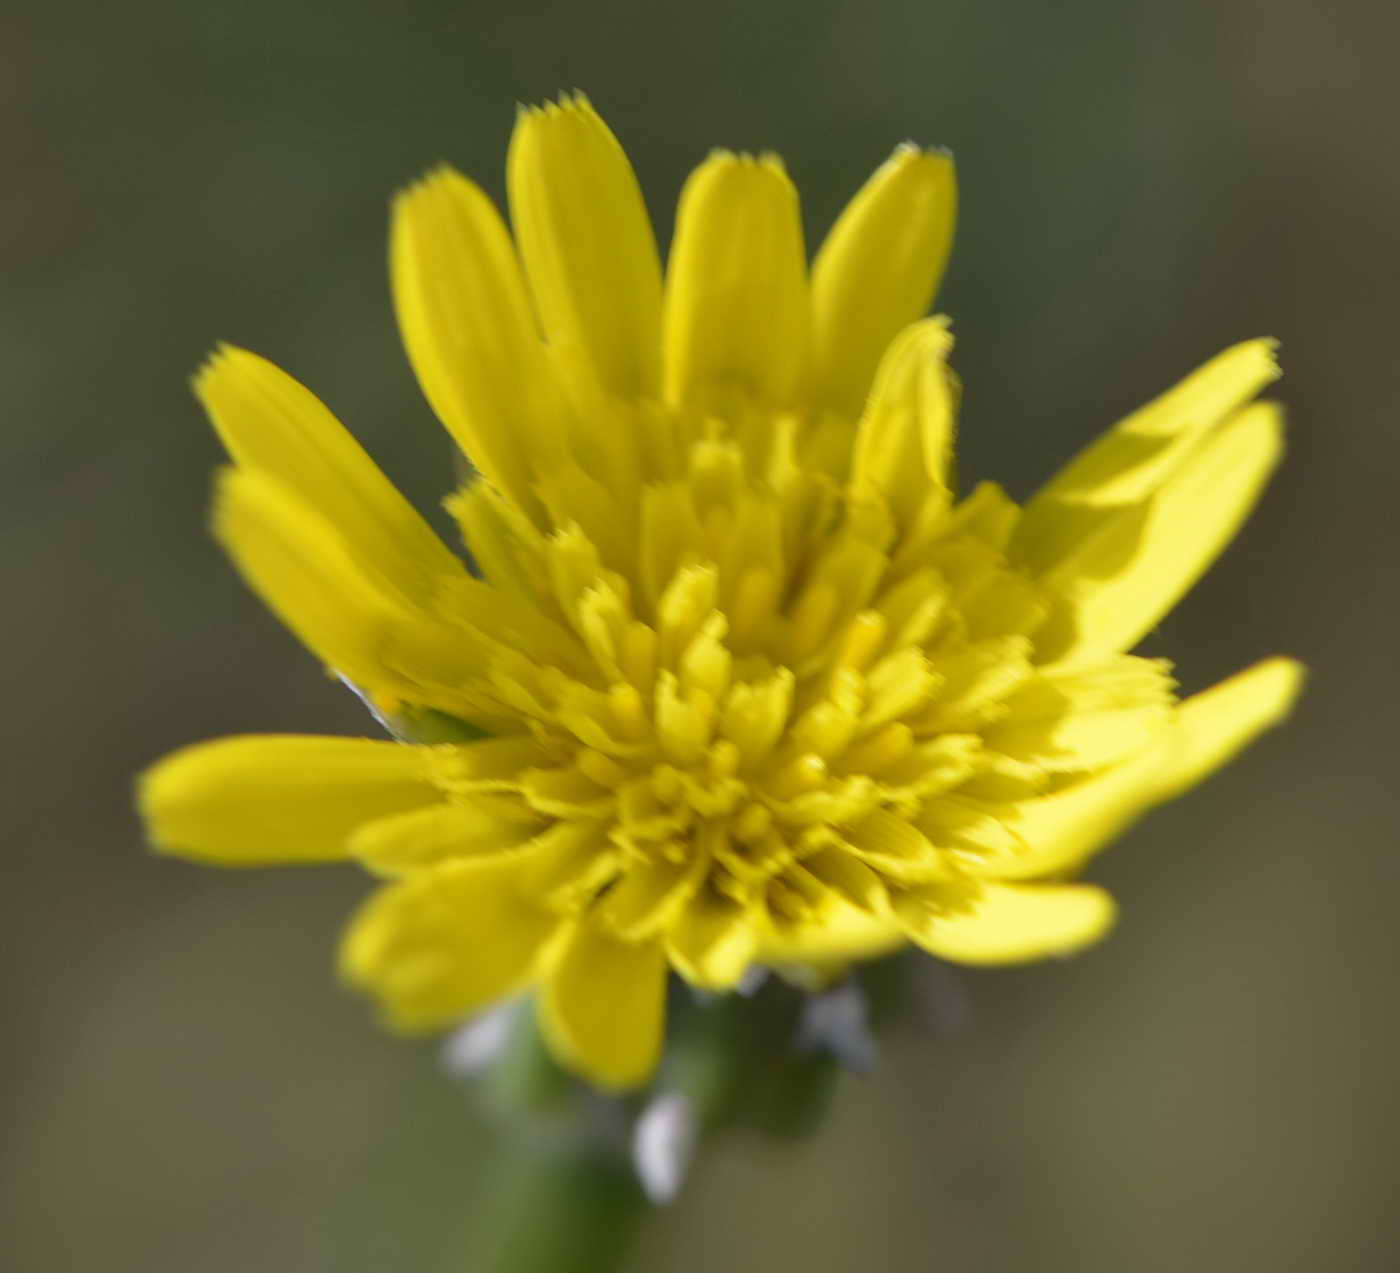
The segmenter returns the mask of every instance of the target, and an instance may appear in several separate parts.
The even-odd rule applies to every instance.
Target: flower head
[[[855,196],[807,267],[795,190],[777,159],[716,152],[685,183],[665,275],[634,175],[613,136],[583,98],[522,112],[508,156],[513,239],[484,193],[454,171],[437,170],[397,199],[392,225],[392,290],[407,350],[430,403],[480,474],[449,500],[477,570],[448,550],[315,396],[258,356],[225,348],[200,372],[195,386],[235,462],[219,481],[215,529],[249,583],[326,666],[355,686],[405,742],[295,736],[230,738],[181,751],[146,775],[141,800],[158,847],[225,864],[356,859],[386,879],[348,931],[341,966],[406,1031],[439,1028],[533,984],[547,1036],[560,1056],[598,1082],[625,1087],[649,1075],[660,1050],[667,969],[706,990],[730,989],[755,961],[815,977],[910,941],[953,961],[1005,963],[1075,950],[1105,934],[1114,906],[1102,888],[1070,881],[1096,849],[1143,811],[1198,781],[1284,712],[1297,686],[1296,665],[1275,659],[1179,703],[1168,663],[1127,653],[1206,568],[1245,517],[1280,450],[1278,409],[1249,400],[1277,374],[1267,341],[1230,349],[1089,447],[1022,509],[992,484],[960,496],[949,477],[957,396],[946,320],[925,318],[951,245],[955,191],[950,157],[902,146]]]

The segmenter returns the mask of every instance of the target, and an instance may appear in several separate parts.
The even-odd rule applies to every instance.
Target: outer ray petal
[[[178,751],[151,768],[139,779],[138,804],[156,849],[218,865],[239,866],[334,860],[347,857],[350,838],[364,823],[432,805],[443,798],[431,780],[427,750],[389,742],[314,736],[241,736],[192,746]]]
[[[1046,570],[1079,541],[1089,536],[1104,518],[1143,501],[1159,489],[1202,438],[1279,375],[1273,340],[1257,339],[1238,344],[1222,352],[1158,398],[1131,414],[1086,448],[1035,495],[1025,508],[1013,544],[1013,554],[1032,568]]]
[[[274,478],[348,537],[358,558],[411,596],[425,595],[437,577],[464,574],[460,560],[453,555],[349,433],[315,395],[265,359],[242,349],[223,345],[195,377],[194,388],[235,462]]]
[[[1072,953],[1103,938],[1117,915],[1112,897],[1102,889],[1087,885],[1023,885],[986,883],[975,906],[965,914],[943,915],[920,908],[905,908],[904,915],[910,938],[929,952],[954,962],[987,965],[1016,963]]]
[[[276,614],[328,666],[364,688],[398,694],[420,704],[471,717],[479,705],[456,689],[484,666],[488,651],[466,628],[443,624],[367,574],[334,529],[281,485],[259,473],[229,470],[222,477],[215,502],[214,530],[250,584]]]
[[[1062,773],[1102,770],[1149,746],[1172,720],[1173,684],[1168,663],[1131,656],[1116,656],[1100,663],[1084,666],[1059,674],[1049,669],[1008,698],[1009,716],[984,728],[983,741],[997,752]]]
[[[409,357],[429,402],[472,462],[524,510],[538,516],[539,508],[532,491],[533,473],[563,453],[563,404],[541,344],[508,232],[486,194],[460,174],[445,168],[433,173],[396,199],[391,236],[391,275],[396,313]]]
[[[819,402],[852,418],[859,413],[883,352],[898,332],[927,312],[943,274],[950,252],[956,213],[956,182],[951,154],[901,145],[855,196],[838,219],[813,260],[812,281],[814,392]]]
[[[441,803],[378,820],[360,827],[350,841],[350,854],[375,870],[388,874],[396,874],[451,859],[503,852],[522,846],[541,830],[545,820],[518,801],[479,796],[469,803]]]
[[[705,989],[719,991],[732,989],[742,978],[757,950],[758,934],[752,917],[745,908],[706,892],[693,900],[672,925],[667,934],[667,952],[674,967],[690,983]]]
[[[659,942],[637,944],[620,941],[595,923],[585,919],[576,925],[564,943],[539,999],[540,1022],[553,1049],[561,1058],[596,1083],[611,1088],[629,1088],[646,1080],[656,1067],[663,1035],[667,962]]]
[[[718,151],[690,176],[681,195],[666,282],[663,343],[665,396],[669,402],[720,410],[751,399],[769,407],[784,407],[795,400],[806,364],[808,316],[806,272],[797,193],[776,156],[753,157]]]
[[[1039,579],[1044,589],[1062,598],[1063,606],[1036,638],[1042,660],[1088,660],[1131,648],[1171,609],[1229,543],[1258,498],[1282,451],[1282,416],[1274,404],[1260,402],[1241,411],[1192,450],[1155,494],[1141,503],[1125,506],[1102,520],[1091,533],[1052,564]]]
[[[932,494],[940,493],[947,499],[947,476],[954,435],[953,399],[946,360],[953,343],[946,319],[939,318],[914,324],[898,335],[885,355],[858,426],[853,450],[851,485],[854,491],[873,490],[889,505],[903,528],[911,525]]]
[[[1168,800],[1200,782],[1228,762],[1262,732],[1280,723],[1288,714],[1304,685],[1304,666],[1291,658],[1275,657],[1260,662],[1181,703],[1177,713],[1179,744],[1159,775],[1159,798]]]
[[[974,870],[1001,879],[1027,879],[1073,871],[1151,808],[1191,787],[1225,764],[1262,732],[1281,722],[1302,687],[1302,668],[1293,660],[1274,658],[1260,663],[1179,704],[1171,729],[1153,747],[1128,761],[1054,795],[1002,807],[997,817],[1021,846],[1013,852],[988,855]]]
[[[404,1032],[428,1031],[450,1025],[529,984],[546,944],[559,927],[558,917],[538,907],[523,896],[517,880],[523,859],[513,855],[454,862],[413,874],[373,895],[350,924],[341,948],[341,974],[349,983],[376,996],[387,1023]]]
[[[520,113],[510,147],[508,175],[512,221],[536,307],[551,346],[568,356],[583,357],[597,381],[622,397],[657,396],[660,378],[661,268],[654,235],[634,172],[617,140],[581,94],[541,108],[525,108]]]
[[[903,930],[889,918],[875,915],[847,903],[834,903],[823,913],[821,923],[796,924],[763,936],[756,958],[766,964],[818,964],[841,963],[872,958],[890,952],[904,943],[906,938]]]
[[[707,857],[697,854],[679,863],[663,858],[632,866],[599,903],[598,917],[616,932],[620,938],[633,942],[654,936],[679,913],[702,884],[711,862]]]

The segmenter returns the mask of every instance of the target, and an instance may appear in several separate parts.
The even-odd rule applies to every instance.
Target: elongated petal
[[[395,874],[445,860],[502,852],[520,846],[532,838],[544,826],[544,820],[520,802],[480,796],[469,803],[442,803],[381,819],[360,827],[350,842],[350,853],[380,873]]]
[[[951,247],[956,214],[956,183],[952,156],[905,144],[880,167],[840,215],[814,259],[812,271],[813,359],[817,401],[852,418],[859,413],[883,352],[897,333],[927,312],[944,273]]]
[[[1056,794],[1001,807],[996,816],[1017,843],[1013,851],[988,855],[975,870],[1001,879],[1027,879],[1073,871],[1155,805],[1177,795],[1224,765],[1263,731],[1281,722],[1301,689],[1302,669],[1295,661],[1277,658],[1261,662],[1208,690],[1184,700],[1177,709],[1171,726],[1152,747],[1130,760]]]
[[[463,566],[379,469],[365,451],[316,396],[267,360],[241,349],[223,345],[196,376],[193,387],[236,463],[274,478],[337,528],[352,544],[358,558],[411,596],[427,593],[437,576],[463,574]]]
[[[702,988],[719,991],[731,989],[739,982],[755,955],[759,938],[753,919],[745,908],[706,892],[695,898],[671,926],[667,935],[667,949],[671,962],[687,981]]]
[[[775,156],[751,157],[718,152],[692,173],[681,195],[666,282],[664,309],[664,380],[666,399],[720,410],[739,396],[776,408],[790,404],[797,394],[806,362],[808,315],[806,272],[797,193]]]
[[[506,856],[453,862],[413,874],[376,892],[353,919],[341,947],[341,974],[349,983],[374,995],[388,1024],[405,1032],[433,1030],[450,1025],[529,984],[546,944],[558,928],[559,918],[531,903],[518,885],[521,858]]]
[[[1047,569],[1109,517],[1126,507],[1140,504],[1160,488],[1201,439],[1279,375],[1273,341],[1258,338],[1227,349],[1161,396],[1130,415],[1089,445],[1035,495],[1026,507],[1015,536],[1012,553],[1035,569]]]
[[[1115,656],[1107,660],[1058,674],[1049,672],[1035,679],[1007,699],[1008,716],[984,730],[984,742],[996,751],[1055,772],[1082,772],[1102,769],[1148,746],[1171,722],[1174,683],[1164,662],[1128,656]]]
[[[1043,574],[1040,582],[1065,605],[1036,638],[1042,660],[1087,660],[1131,648],[1174,606],[1230,541],[1254,505],[1282,450],[1281,415],[1275,404],[1259,403],[1247,408],[1197,444],[1153,497],[1111,514]]]
[[[679,863],[663,858],[633,865],[600,902],[598,916],[623,939],[634,942],[653,936],[676,916],[699,888],[710,865],[708,858],[700,854],[694,854]]]
[[[793,924],[763,935],[756,958],[766,964],[836,964],[877,957],[901,946],[906,939],[903,929],[891,918],[875,915],[848,904],[834,904],[823,911],[819,922]]]
[[[667,965],[661,946],[655,942],[633,943],[621,941],[590,920],[579,921],[567,938],[539,997],[540,1022],[555,1053],[594,1082],[613,1089],[633,1087],[650,1077],[659,1057],[663,1032]]]
[[[161,851],[214,864],[236,866],[309,862],[346,858],[351,835],[364,823],[432,805],[443,797],[431,782],[425,750],[390,742],[315,736],[242,736],[195,745],[176,752],[147,771],[139,781],[138,804],[154,846]]]
[[[488,652],[471,638],[470,630],[444,625],[387,589],[361,567],[337,532],[310,508],[275,481],[257,472],[230,470],[220,480],[214,511],[214,530],[254,590],[307,647],[331,667],[365,689],[388,691],[449,712],[470,714],[475,705],[453,690],[483,666]]]
[[[512,222],[533,297],[550,345],[563,352],[583,357],[600,383],[621,396],[656,396],[660,378],[661,266],[653,232],[635,175],[615,137],[581,94],[541,108],[522,109],[510,145],[508,176]]]
[[[1162,799],[1157,782],[1161,767],[1175,751],[1176,739],[1165,739],[1133,759],[1053,795],[1002,806],[995,811],[998,824],[1004,828],[1009,842],[969,863],[968,870],[994,878],[1014,880],[1050,876],[1076,869]]]
[[[1263,660],[1211,688],[1182,701],[1177,712],[1178,746],[1159,776],[1161,799],[1170,798],[1198,783],[1224,765],[1264,731],[1280,723],[1287,716],[1302,689],[1305,673],[1301,664],[1290,658],[1277,657]]]
[[[509,235],[498,213],[481,189],[456,172],[442,168],[399,196],[395,203],[391,240],[391,274],[396,312],[408,355],[430,404],[471,461],[523,509],[535,516],[540,510],[530,487],[538,464],[558,457],[562,446],[562,407],[539,337]]]
[[[931,319],[906,328],[888,349],[858,427],[853,455],[851,483],[854,490],[871,489],[889,505],[902,525],[908,527],[932,494],[947,499],[947,474],[954,433],[953,403],[946,362],[953,341],[945,319]]]
[[[954,962],[978,965],[1010,964],[1069,954],[1101,939],[1112,925],[1117,911],[1110,895],[1098,887],[1086,885],[1023,885],[986,883],[970,912],[948,915],[910,908],[905,917],[909,937],[931,953]]]

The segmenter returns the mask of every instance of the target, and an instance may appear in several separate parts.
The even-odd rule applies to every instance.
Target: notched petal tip
[[[542,327],[566,377],[584,390],[598,384],[623,398],[654,397],[659,379],[659,338],[661,303],[661,262],[638,181],[617,138],[582,94],[566,95],[518,117],[507,157],[507,185],[516,245]]]
[[[694,182],[712,181],[729,175],[737,171],[763,173],[777,178],[796,195],[796,187],[792,182],[782,158],[777,152],[766,150],[757,152],[717,147],[710,150],[705,160],[692,171],[687,183]]]
[[[937,361],[943,359],[952,349],[954,342],[951,317],[945,314],[937,314],[917,321],[904,328],[891,344],[887,354],[886,363],[893,368],[899,358],[916,357]]]
[[[889,173],[908,172],[920,168],[929,174],[943,174],[954,165],[954,152],[946,146],[925,146],[911,139],[898,143],[883,167]]]
[[[1251,358],[1257,361],[1262,373],[1267,373],[1269,381],[1276,380],[1282,377],[1283,373],[1280,360],[1281,340],[1272,336],[1261,336],[1242,341],[1224,351],[1222,357],[1234,356],[1241,359]]]
[[[577,88],[559,90],[555,97],[536,102],[516,102],[517,119],[572,115],[599,119],[586,92]]]
[[[245,349],[224,341],[217,341],[190,376],[189,383],[196,397],[207,407],[207,397],[210,385],[229,368],[236,366],[241,358],[255,359],[259,357]]]
[[[848,415],[858,411],[884,352],[896,334],[928,312],[950,257],[958,197],[952,156],[906,143],[898,147],[857,192],[837,220],[814,258],[812,272],[813,322],[817,395],[829,406]]]
[[[400,194],[394,204],[390,237],[391,291],[402,338],[421,387],[443,424],[483,475],[535,518],[543,516],[530,490],[539,457],[556,453],[560,443],[557,386],[548,366],[512,239],[496,206],[480,188],[454,169],[439,167]]]
[[[942,315],[910,324],[893,340],[880,364],[857,427],[852,454],[852,489],[869,488],[884,499],[902,524],[910,524],[933,493],[947,494],[954,433],[955,399],[947,360],[954,341],[949,320]]]
[[[1239,342],[1205,362],[1174,386],[1130,414],[1083,449],[1032,498],[1020,533],[1032,564],[1056,552],[1045,545],[1058,543],[1054,525],[1066,508],[1111,508],[1147,499],[1172,477],[1183,461],[1213,431],[1234,419],[1254,396],[1280,376],[1276,342],[1266,337]]]
[[[687,403],[722,412],[731,408],[736,394],[775,409],[791,405],[798,395],[808,356],[809,330],[808,282],[798,195],[777,157],[715,152],[688,177],[678,205],[675,235],[667,269],[663,320],[664,396],[671,403]]]
[[[517,122],[524,118],[546,117],[572,113],[596,115],[587,94],[581,88],[560,89],[554,97],[532,102],[516,101]]]
[[[393,194],[391,201],[394,212],[408,211],[424,198],[443,188],[453,187],[458,189],[465,188],[474,193],[478,192],[480,188],[475,182],[446,160],[440,160],[425,168],[421,174]]]

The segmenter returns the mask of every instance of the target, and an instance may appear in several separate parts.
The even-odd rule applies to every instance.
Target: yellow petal
[[[822,900],[835,909],[848,904],[877,917],[888,917],[889,899],[886,887],[880,875],[843,848],[832,846],[820,850],[803,859],[797,871],[808,874],[833,895]]]
[[[1287,716],[1303,687],[1305,672],[1301,664],[1291,658],[1275,657],[1260,662],[1209,689],[1182,701],[1177,712],[1178,746],[1159,776],[1160,798],[1167,800],[1201,781],[1229,761],[1262,732],[1280,723]]]
[[[341,946],[341,975],[351,984],[374,995],[388,1024],[407,1033],[447,1027],[529,984],[545,945],[557,930],[559,919],[529,902],[518,885],[519,858],[509,855],[459,861],[417,872],[376,892],[354,917]]]
[[[545,540],[525,516],[495,488],[484,482],[473,482],[445,499],[443,504],[456,520],[481,575],[501,593],[514,595],[534,605],[548,604]]]
[[[835,901],[823,909],[818,921],[786,924],[764,934],[754,958],[765,964],[821,964],[842,963],[878,957],[903,945],[906,939],[903,929],[889,917],[875,915],[847,903]]]
[[[473,464],[520,507],[538,518],[540,511],[531,488],[537,463],[557,458],[562,447],[563,420],[560,396],[542,347],[509,236],[498,213],[481,190],[457,172],[442,168],[399,196],[395,204],[391,240],[391,270],[395,308],[407,352],[429,402]]]
[[[488,652],[467,629],[445,625],[391,592],[361,567],[335,529],[278,483],[258,472],[231,470],[222,474],[214,509],[214,530],[254,590],[297,636],[329,666],[363,688],[388,692],[452,713],[471,715],[477,705],[454,689],[483,666]]]
[[[859,820],[842,828],[851,853],[890,880],[921,881],[940,878],[947,874],[947,867],[936,847],[924,833],[907,819],[886,808],[877,808]]]
[[[330,411],[308,390],[265,359],[241,349],[223,345],[195,377],[194,389],[233,459],[241,466],[273,477],[352,540],[357,557],[410,595],[425,595],[437,576],[464,573],[460,563]]]
[[[139,781],[138,804],[153,845],[161,851],[221,865],[241,866],[345,859],[352,834],[365,823],[433,804],[443,798],[431,781],[426,750],[390,742],[315,736],[243,736],[199,744],[174,753],[147,771]]]
[[[909,526],[931,495],[947,500],[947,473],[954,432],[953,404],[945,361],[953,343],[946,319],[936,318],[908,326],[888,348],[858,427],[853,453],[851,483],[854,490],[871,489],[887,502],[903,529]]]
[[[1048,568],[1100,524],[1102,518],[1151,497],[1208,431],[1218,425],[1279,375],[1273,340],[1256,339],[1226,349],[1173,388],[1130,415],[1087,447],[1035,495],[1026,508],[1017,530],[1012,552],[1022,561],[1040,571]]]
[[[636,1086],[651,1076],[660,1055],[665,1014],[666,960],[657,942],[631,943],[618,940],[593,921],[579,921],[566,939],[539,997],[539,1020],[553,1051],[567,1064],[597,1084],[614,1089]]]
[[[672,403],[688,402],[721,413],[738,402],[752,400],[769,407],[789,406],[797,395],[806,362],[808,314],[806,272],[797,194],[776,156],[753,157],[717,152],[690,176],[681,195],[666,282],[663,337],[665,397]]]
[[[709,859],[702,854],[692,854],[678,863],[662,857],[632,865],[600,902],[598,910],[600,918],[623,939],[634,941],[653,936],[677,915],[701,885],[710,865]]]
[[[1171,720],[1174,684],[1167,663],[1130,656],[1115,656],[1100,663],[1069,670],[1048,670],[1006,699],[1007,716],[983,730],[985,745],[1014,759],[1061,772],[1099,770],[1147,747]]]
[[[1029,879],[1060,874],[1077,868],[1158,802],[1158,773],[1176,746],[1174,738],[1165,739],[1129,760],[1052,795],[994,807],[991,811],[1007,838],[998,850],[984,842],[980,856],[964,863],[970,872],[1001,879]]]
[[[1047,570],[1039,580],[1045,590],[1060,597],[1064,606],[1036,637],[1042,660],[1090,660],[1133,647],[1198,579],[1231,540],[1257,500],[1282,450],[1281,415],[1275,404],[1261,403],[1248,407],[1205,438],[1180,462],[1164,485],[1148,499],[1113,512]]]
[[[575,913],[613,880],[620,869],[621,851],[607,841],[608,822],[566,817],[555,823],[531,843],[522,859],[521,887],[540,904],[563,913]]]
[[[660,388],[661,267],[655,240],[636,177],[614,135],[581,94],[538,108],[523,108],[518,118],[507,163],[512,224],[535,304],[551,346],[565,355],[581,354],[600,383],[621,396],[655,396]]]
[[[757,950],[757,934],[753,918],[746,909],[706,891],[695,897],[668,930],[667,949],[672,965],[690,983],[704,989],[719,991],[731,989],[741,980]]]
[[[859,413],[881,357],[895,334],[927,312],[942,277],[950,252],[956,215],[956,183],[952,156],[906,144],[878,169],[841,214],[816,255],[812,267],[813,362],[818,402],[852,418]]]
[[[932,954],[955,962],[978,965],[1019,963],[1074,952],[1101,939],[1111,927],[1117,912],[1112,897],[1099,887],[1084,885],[1023,885],[986,883],[969,911],[950,915],[912,906],[903,910],[909,937]]]
[[[1228,762],[1260,733],[1283,720],[1302,686],[1302,668],[1291,659],[1275,658],[1261,662],[1210,689],[1181,702],[1170,725],[1153,746],[1132,759],[1056,794],[1000,807],[995,815],[1018,844],[1010,853],[990,854],[969,869],[1002,879],[1025,879],[1058,874],[1076,869],[1152,807],[1179,794]]]
[[[350,854],[376,870],[390,875],[455,858],[500,852],[518,847],[532,838],[544,826],[544,819],[518,801],[480,796],[467,803],[439,803],[361,826],[350,841]]]

